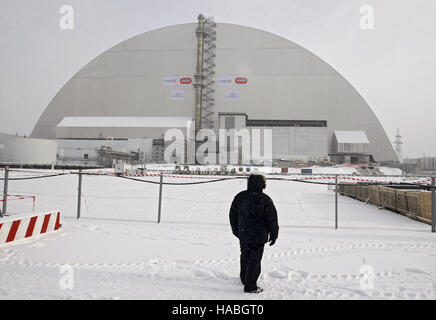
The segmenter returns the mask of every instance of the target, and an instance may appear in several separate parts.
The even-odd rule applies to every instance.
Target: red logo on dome
[[[182,77],[184,78],[180,78],[179,83],[180,81],[180,84],[184,85],[188,85],[192,83],[192,79],[188,77]]]
[[[246,84],[248,81],[249,80],[245,77],[239,77],[235,78],[235,83],[238,84]]]

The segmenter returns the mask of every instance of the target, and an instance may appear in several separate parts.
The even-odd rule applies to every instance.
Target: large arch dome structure
[[[243,114],[247,119],[265,122],[285,120],[299,127],[299,121],[317,121],[326,123],[326,150],[330,153],[335,152],[335,132],[364,132],[369,142],[369,152],[376,161],[392,161],[397,159],[395,152],[382,126],[369,106],[351,84],[328,64],[309,51],[286,39],[258,29],[233,24],[217,23],[215,56],[214,115],[215,128],[219,127],[219,116],[225,114]],[[63,127],[61,123],[68,123],[72,119],[146,117],[184,117],[193,119],[195,112],[195,89],[188,77],[195,83],[197,52],[196,22],[167,27],[144,33],[127,40],[111,48],[94,59],[78,72],[56,95],[44,111],[33,130],[32,136],[36,138],[63,139],[103,139],[109,136],[116,138],[156,138],[161,134],[139,126],[121,129],[114,125],[110,128],[88,127],[74,130],[74,125]]]

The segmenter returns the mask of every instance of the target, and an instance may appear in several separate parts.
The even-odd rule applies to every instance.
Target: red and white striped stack
[[[0,247],[6,244],[16,241],[29,238],[59,230],[61,226],[60,221],[60,212],[50,212],[48,213],[30,214],[11,217],[5,217],[0,219]]]

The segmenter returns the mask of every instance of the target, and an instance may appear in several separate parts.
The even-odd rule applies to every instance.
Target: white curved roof
[[[378,161],[396,159],[396,154],[382,126],[363,98],[343,77],[324,61],[305,49],[288,40],[260,30],[236,25],[217,23],[216,77],[247,77],[246,84],[215,85],[215,116],[220,112],[233,112],[246,113],[250,119],[321,120],[327,120],[329,148],[331,150],[334,131],[364,130],[370,142],[370,151]],[[64,117],[78,116],[123,117],[194,117],[194,89],[192,85],[164,85],[165,79],[192,76],[195,71],[197,39],[195,33],[196,23],[168,27],[145,33],[123,42],[97,57],[77,73],[58,93],[41,116],[32,133],[33,137],[56,138],[56,127]],[[123,130],[115,134],[123,134],[126,138],[135,137],[138,131]],[[237,92],[238,99],[226,99],[229,91]],[[174,91],[179,92],[175,100]]]

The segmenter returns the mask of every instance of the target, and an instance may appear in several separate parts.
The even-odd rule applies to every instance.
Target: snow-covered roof
[[[338,143],[345,143],[364,144],[369,144],[369,141],[364,131],[334,131],[335,136]]]
[[[130,128],[152,128],[150,127],[159,128],[165,127],[172,128],[178,128],[190,126],[192,119],[188,117],[109,117],[91,116],[89,117],[64,117],[58,125],[59,128],[66,127],[100,127],[113,128],[117,127]]]

